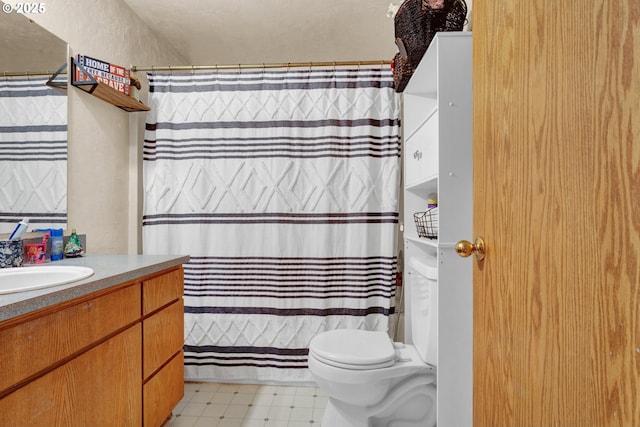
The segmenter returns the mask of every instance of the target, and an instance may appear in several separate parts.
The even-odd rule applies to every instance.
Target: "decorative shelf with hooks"
[[[67,67],[67,63],[64,63],[57,71],[52,74],[45,84],[53,89],[65,94],[67,93],[67,80],[65,76],[64,78],[65,71]]]
[[[128,112],[151,111],[150,107],[143,104],[142,102],[120,92],[106,84],[98,81],[74,58],[69,58],[72,65],[71,76],[71,84],[85,92],[92,95],[121,109]],[[88,79],[80,81],[76,79],[76,69]]]

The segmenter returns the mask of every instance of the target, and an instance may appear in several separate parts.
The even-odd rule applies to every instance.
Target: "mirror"
[[[66,228],[67,216],[67,171],[66,167],[67,151],[67,98],[64,90],[55,90],[45,85],[50,76],[67,62],[67,46],[65,42],[57,38],[23,15],[13,12],[8,13],[1,11],[0,16],[0,233],[9,233],[24,216],[30,219],[29,229],[42,228]],[[61,74],[55,82],[66,81],[66,74]]]

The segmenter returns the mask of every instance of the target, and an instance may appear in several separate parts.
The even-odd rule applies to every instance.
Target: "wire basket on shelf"
[[[414,213],[414,221],[416,225],[418,236],[431,239],[438,239],[438,207],[433,208],[429,209],[425,212],[420,212]]]

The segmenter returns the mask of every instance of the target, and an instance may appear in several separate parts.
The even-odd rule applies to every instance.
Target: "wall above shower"
[[[251,2],[211,0],[185,0],[180,2],[165,0],[124,0],[142,20],[188,58],[190,64],[234,64],[288,62],[367,60],[374,59],[392,59],[396,49],[393,34],[393,19],[386,16],[390,0],[342,0],[304,1],[266,0]]]

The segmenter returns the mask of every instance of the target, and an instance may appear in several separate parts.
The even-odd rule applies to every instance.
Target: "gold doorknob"
[[[457,254],[462,257],[468,257],[473,253],[478,261],[482,261],[485,256],[485,252],[486,248],[484,240],[482,237],[477,237],[473,243],[465,240],[458,241],[455,248]]]

